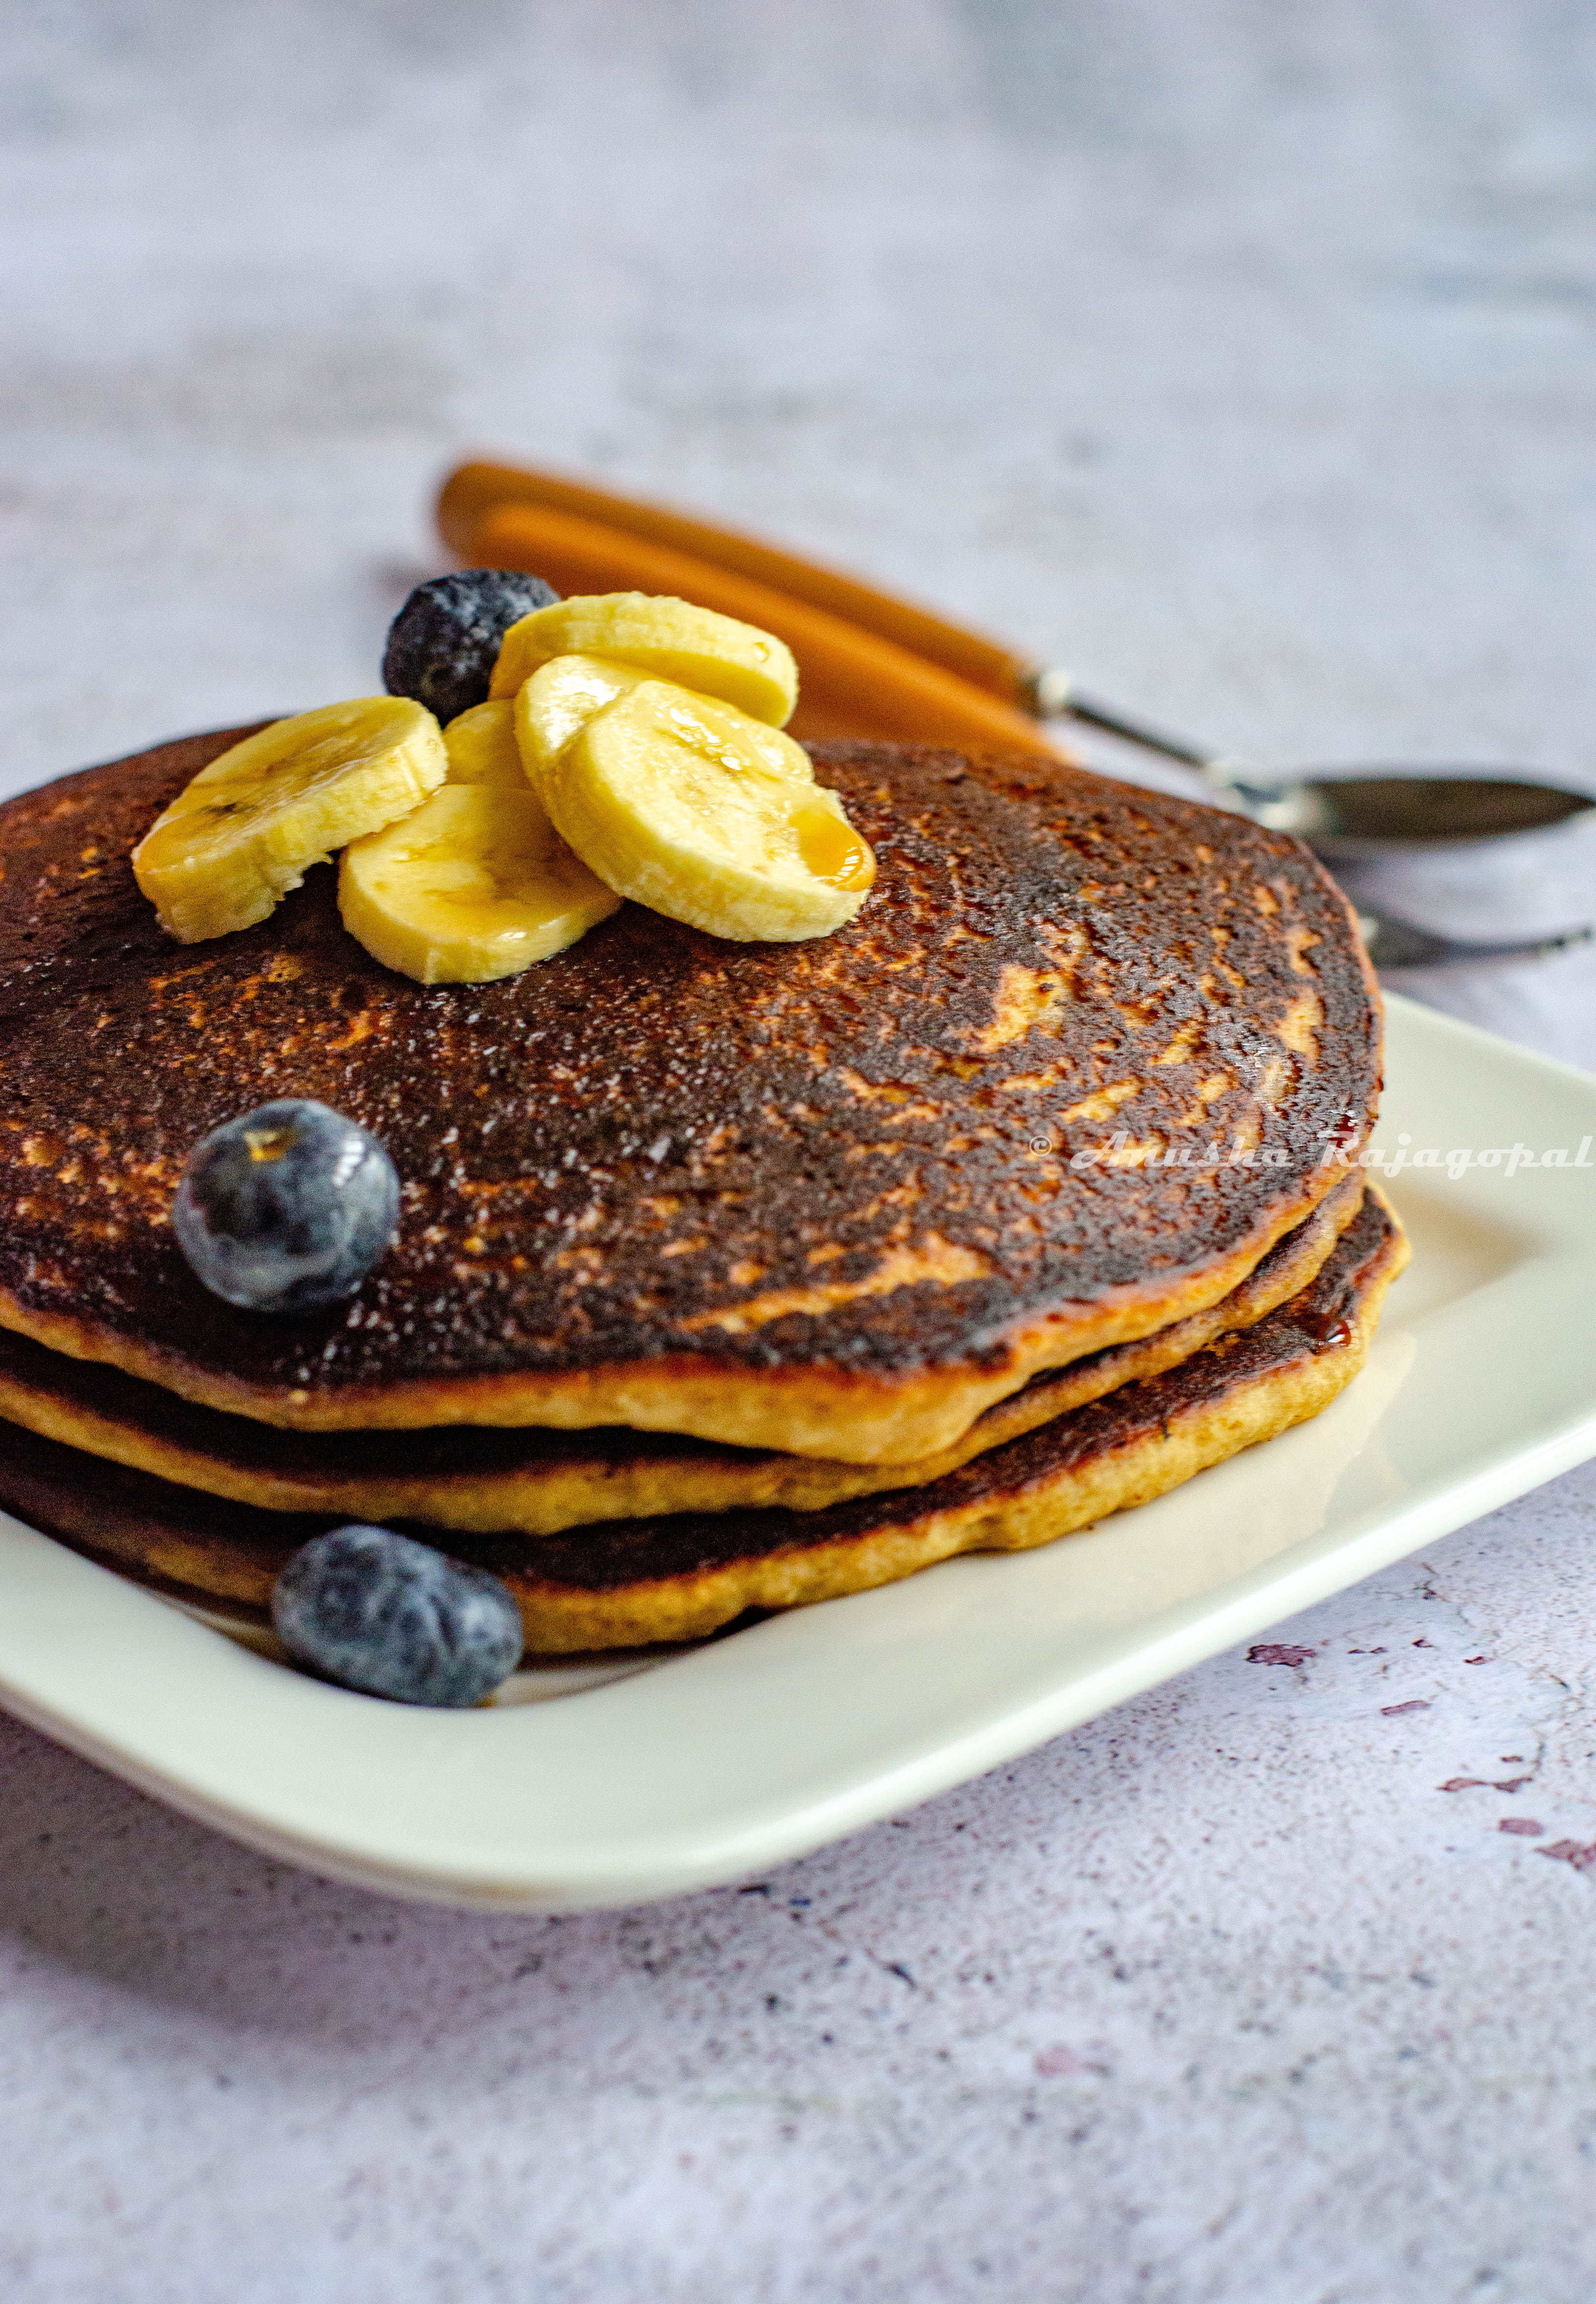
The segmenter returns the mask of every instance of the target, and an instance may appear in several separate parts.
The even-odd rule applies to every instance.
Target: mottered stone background
[[[179,732],[370,690],[386,618],[437,558],[425,509],[435,472],[469,446],[496,448],[680,500],[855,567],[1071,664],[1105,694],[1263,758],[1520,760],[1592,781],[1596,28],[1566,0],[1355,0],[1287,11],[1245,0],[587,1],[287,0],[268,9],[61,0],[13,20],[4,79],[8,359],[1,390],[5,789]],[[1153,2304],[1584,2303],[1596,2287],[1596,1691],[1591,1677],[1596,1477],[1587,1469],[999,1775],[747,1888],[612,1918],[493,1920],[396,1907],[268,1864],[170,1816],[13,1724],[0,1727],[0,2279],[26,2304],[515,2300],[1151,2300]],[[1360,882],[1427,923],[1474,932],[1572,925],[1596,903],[1596,843],[1582,835]],[[1408,983],[1404,987],[1574,1063],[1596,1065],[1596,955]]]

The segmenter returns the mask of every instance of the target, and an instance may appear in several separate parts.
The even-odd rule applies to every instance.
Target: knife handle
[[[567,595],[638,589],[684,597],[772,632],[791,647],[800,670],[800,699],[792,732],[807,738],[878,738],[1059,755],[1023,712],[899,645],[739,572],[617,528],[529,502],[491,501],[470,515],[456,498],[451,509],[447,538],[469,563],[536,572]]]
[[[749,538],[670,511],[525,468],[474,461],[459,466],[443,483],[436,512],[440,530],[452,547],[468,558],[478,550],[469,540],[488,509],[507,504],[532,506],[596,523],[730,572],[889,641],[1016,708],[1025,708],[1034,669],[1001,644],[961,629],[928,612]]]

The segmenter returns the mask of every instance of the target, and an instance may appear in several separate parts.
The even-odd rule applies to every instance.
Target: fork
[[[1461,965],[1543,957],[1592,941],[1596,928],[1586,926],[1558,934],[1516,939],[1481,941],[1458,939],[1423,929],[1409,921],[1360,909],[1357,920],[1375,970]]]

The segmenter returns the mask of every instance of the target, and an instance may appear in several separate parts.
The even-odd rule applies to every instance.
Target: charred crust
[[[175,791],[243,731],[221,731],[80,773],[0,807],[6,901],[0,929],[0,1320],[38,1335],[73,1323],[87,1351],[182,1388],[189,1370],[256,1401],[368,1399],[408,1386],[679,1366],[781,1380],[820,1365],[843,1382],[892,1385],[939,1369],[1002,1370],[1019,1332],[1115,1302],[1157,1302],[1225,1259],[1254,1260],[1332,1183],[1324,1146],[1365,1135],[1380,1085],[1380,1011],[1346,902],[1305,847],[1237,817],[1040,761],[862,742],[813,747],[820,781],[835,787],[881,859],[877,890],[852,926],[810,944],[729,945],[629,905],[567,953],[502,984],[425,988],[381,969],[342,930],[331,869],[317,868],[260,928],[196,946],[172,944],[133,884],[127,852]],[[385,1140],[406,1188],[400,1241],[348,1310],[288,1324],[232,1310],[188,1272],[166,1219],[182,1160],[206,1131],[268,1096],[317,1097]],[[1250,1139],[1246,1165],[1070,1168],[1115,1131],[1181,1148]]]

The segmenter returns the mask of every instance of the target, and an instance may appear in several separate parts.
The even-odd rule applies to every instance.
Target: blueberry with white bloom
[[[289,1653],[330,1680],[357,1690],[413,1705],[458,1708],[478,1705],[515,1670],[525,1639],[519,1610],[500,1579],[380,1526],[351,1524],[325,1532],[301,1546],[278,1575],[271,1599],[274,1623]]]
[[[415,588],[390,627],[382,669],[387,691],[419,701],[444,724],[486,699],[502,638],[510,626],[532,612],[557,602],[561,596],[538,577],[514,571],[472,569],[435,579]]]
[[[332,1305],[357,1291],[394,1236],[401,1191],[393,1164],[382,1142],[355,1122],[314,1099],[284,1099],[267,1104],[214,1129],[194,1149],[182,1173],[173,1210],[173,1226],[184,1255],[204,1285],[233,1306],[280,1315],[308,1313]]]

